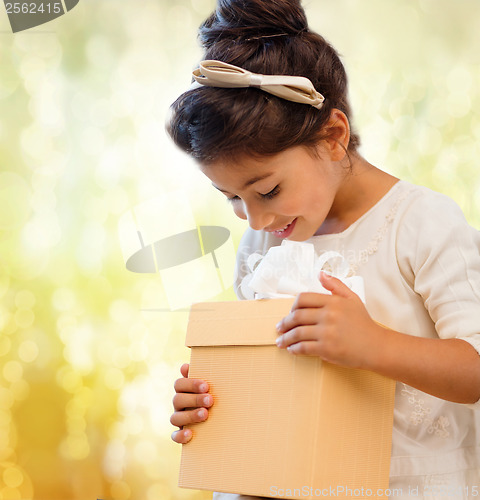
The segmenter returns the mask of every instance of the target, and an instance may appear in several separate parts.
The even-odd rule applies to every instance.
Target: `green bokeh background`
[[[235,217],[221,195],[211,188],[189,159],[175,149],[163,131],[168,106],[189,84],[191,70],[202,55],[196,40],[196,27],[213,9],[214,0],[144,1],[82,0],[72,11],[50,23],[13,35],[4,8],[0,4],[0,499],[70,500],[103,499],[177,500],[211,498],[211,493],[183,490],[176,486],[181,447],[172,444],[169,420],[174,381],[189,352],[183,344],[187,313],[168,311],[161,280],[156,276],[127,272],[117,233],[120,216],[146,199],[179,190],[187,194],[197,224],[228,226],[236,246],[246,224]],[[471,225],[480,228],[480,177],[478,170],[480,127],[480,2],[474,0],[310,0],[305,3],[311,27],[324,35],[341,53],[350,76],[354,121],[363,141],[361,151],[368,160],[394,175],[448,194],[459,203]],[[232,290],[212,299],[232,299]],[[170,215],[159,213],[159,224]]]

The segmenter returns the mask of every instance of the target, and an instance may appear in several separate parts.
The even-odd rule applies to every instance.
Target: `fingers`
[[[181,430],[174,431],[171,436],[172,440],[177,443],[181,444],[185,444],[189,442],[191,440],[192,436],[192,431],[189,429],[179,429]]]
[[[304,341],[292,344],[287,348],[290,353],[296,355],[315,356],[319,356],[323,359],[327,359],[326,355],[320,356],[322,353],[318,341]]]
[[[301,325],[311,325],[325,321],[326,315],[332,319],[344,314],[345,299],[351,302],[357,300],[361,302],[357,295],[353,292],[341,281],[322,272],[320,275],[322,280],[322,284],[328,282],[329,286],[332,291],[332,295],[312,292],[307,292],[299,294],[294,302],[290,313],[277,324],[277,331],[282,334],[291,329]]]
[[[332,296],[328,294],[324,293],[308,292],[303,292],[298,295],[295,300],[292,307],[292,311],[299,309],[310,308],[316,308],[325,307],[332,300]]]
[[[204,405],[209,408],[213,403],[213,399],[211,395],[199,394],[185,394],[179,393],[174,396],[174,404],[175,410],[170,419],[171,424],[181,428],[173,432],[171,436],[173,441],[184,444],[191,440],[193,432],[189,429],[183,429],[184,426],[202,422],[208,419],[208,410],[204,407],[196,407]],[[184,408],[192,408],[187,410]]]
[[[208,383],[202,380],[198,379],[181,378],[176,380],[174,384],[174,388],[177,393],[196,393],[200,394],[203,393],[207,393],[209,389]]]
[[[322,286],[332,293],[333,295],[337,295],[342,297],[347,298],[351,297],[354,292],[344,283],[340,280],[322,271],[319,275],[320,283],[321,281]]]
[[[209,394],[197,394],[181,393],[177,393],[173,399],[173,405],[175,411],[183,410],[187,408],[196,408],[205,407],[207,408],[213,405],[213,397]]]
[[[319,305],[310,305],[310,301],[314,301],[316,297],[305,297],[303,303],[308,305],[304,305],[300,308],[296,307],[297,300],[293,306],[292,311],[277,324],[277,329],[278,333],[284,333],[301,325],[313,325],[317,323],[319,319]],[[314,296],[320,294],[315,294],[301,294],[304,295],[310,295]]]
[[[189,368],[189,364],[183,364],[180,370],[183,377],[175,381],[174,386],[176,393],[173,399],[174,412],[170,419],[171,424],[181,428],[172,433],[172,440],[183,445],[192,439],[192,429],[182,428],[187,425],[202,422],[208,419],[208,408],[213,405],[213,399],[212,395],[208,394],[209,386],[207,382],[199,379],[192,379],[188,378]]]
[[[189,365],[190,364],[186,363],[181,366],[180,370],[183,377],[188,378],[189,366]]]
[[[208,410],[205,408],[198,408],[200,409],[195,409],[175,412],[170,418],[171,424],[178,427],[182,427],[186,425],[203,422],[208,419]]]
[[[291,352],[298,353],[298,347],[295,349],[290,349],[293,345],[298,343],[313,342],[318,342],[318,335],[315,330],[315,325],[309,325],[305,326],[301,326],[294,328],[290,330],[286,333],[280,336],[276,339],[276,343],[279,348],[287,348]]]

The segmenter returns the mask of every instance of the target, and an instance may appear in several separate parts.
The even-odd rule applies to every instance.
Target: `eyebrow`
[[[271,171],[270,173],[266,173],[252,178],[246,181],[243,186],[242,189],[244,189],[251,185],[255,184],[255,183],[267,178],[274,174]],[[212,183],[213,186],[220,191],[224,193],[229,192],[224,190]]]

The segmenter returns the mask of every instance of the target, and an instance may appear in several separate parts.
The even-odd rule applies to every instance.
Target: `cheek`
[[[281,204],[280,203],[275,207],[277,212],[284,215],[301,215],[308,208],[308,204],[304,198],[300,197],[294,197],[287,200],[283,200]]]
[[[324,211],[324,207],[323,196],[319,193],[312,193],[306,192],[299,196],[295,196],[284,202],[281,207],[278,207],[278,212],[286,216],[298,216],[307,219],[315,218]]]

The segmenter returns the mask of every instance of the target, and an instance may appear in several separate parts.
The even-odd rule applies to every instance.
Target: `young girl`
[[[359,137],[351,130],[346,75],[336,51],[320,36],[310,30],[299,0],[219,0],[217,9],[200,28],[200,38],[205,48],[205,61],[195,73],[196,83],[175,102],[168,130],[177,145],[197,160],[202,171],[230,201],[236,215],[250,223],[238,250],[236,292],[240,299],[254,298],[248,284],[247,257],[254,252],[265,253],[284,239],[312,242],[318,254],[330,250],[341,252],[365,283],[366,305],[342,282],[323,274],[318,279],[332,294],[303,293],[298,296],[290,313],[278,324],[279,346],[294,355],[318,356],[334,364],[371,370],[397,380],[390,482],[405,499],[414,490],[417,498],[472,498],[480,495],[480,237],[466,222],[458,206],[447,197],[400,180],[371,165],[358,153]],[[172,424],[181,428],[172,435],[177,443],[188,443],[192,432],[181,427],[206,420],[213,401],[205,381],[188,379],[188,365],[182,367],[183,378],[176,381]],[[237,495],[218,494],[214,498],[231,498]]]

